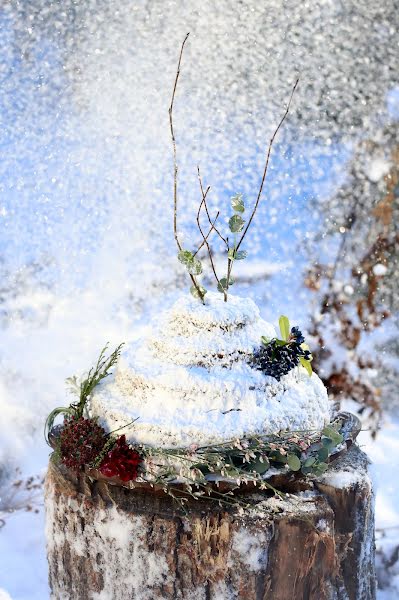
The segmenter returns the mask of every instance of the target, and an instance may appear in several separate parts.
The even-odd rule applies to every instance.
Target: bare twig
[[[189,36],[188,32],[183,41],[180,52],[177,69],[169,110],[169,119],[173,150],[174,172],[174,236],[179,251],[182,251],[182,246],[178,237],[177,226],[177,176],[178,174],[177,157],[176,141],[174,132],[173,119],[173,110],[174,102],[180,71],[181,62],[185,44]],[[204,304],[204,295],[195,277],[191,273],[190,275],[191,280],[197,292],[200,299]]]
[[[222,236],[222,235],[219,230],[215,227],[213,227],[216,233],[223,242],[227,248],[228,250],[228,240]],[[198,165],[197,167],[197,171],[202,195],[204,196],[204,191],[201,177],[200,173],[200,169]],[[205,202],[205,208],[209,223],[212,224],[207,205]]]
[[[228,257],[228,265],[226,283],[226,288],[224,296],[225,303],[227,301],[228,295],[227,297],[229,287],[230,285],[231,273],[233,264],[233,260]]]
[[[200,220],[200,215],[202,207],[204,204],[207,215],[209,215],[209,213],[206,202],[206,196],[210,188],[208,187],[205,192],[202,183],[200,176],[199,176],[202,198],[197,214],[197,225],[203,239],[203,243],[206,245],[212,269],[213,272],[218,285],[220,287],[220,281],[218,277],[214,263],[211,249],[208,240],[209,235],[212,230],[215,229],[214,225],[219,215],[219,210],[213,222],[210,219],[211,228],[207,236],[205,236],[201,227]]]
[[[271,151],[275,138],[277,134],[288,114],[293,96],[299,81],[297,78],[293,87],[286,110],[274,132],[270,140],[266,157],[265,165],[260,186],[255,204],[247,224],[238,242],[233,250],[238,251],[246,235],[257,210],[261,197],[267,174]],[[226,290],[228,290],[230,282],[232,269],[234,261],[228,257],[228,264]],[[227,302],[227,298],[225,295],[225,299]]]
[[[207,240],[213,231],[216,230],[215,225],[220,213],[218,212],[213,222],[210,219],[210,224],[211,226],[205,238]],[[203,198],[200,205],[200,211],[203,205],[204,203],[207,209],[206,201],[204,202],[205,199],[207,195],[210,190],[210,186],[208,186],[204,193],[202,190],[203,196]],[[197,249],[193,254],[194,257],[198,254],[205,244],[205,240],[203,238],[203,240]]]
[[[178,78],[179,80],[181,62],[185,44],[189,36],[188,32],[183,41],[180,52],[177,69],[169,110],[170,129],[172,141],[173,148],[174,168],[174,234],[175,240],[179,250],[179,251],[183,250],[181,244],[178,238],[177,227],[177,176],[178,172],[176,143],[174,131],[173,120],[173,109],[175,96],[177,88]]]
[[[298,85],[299,79],[297,79],[293,87],[286,110],[273,134],[270,140],[264,169],[262,178],[257,198],[253,210],[246,226],[236,247],[236,252],[241,245],[250,226],[255,214],[259,204],[261,197],[268,169],[269,162],[271,151],[275,138],[277,134],[288,114],[293,96]]]

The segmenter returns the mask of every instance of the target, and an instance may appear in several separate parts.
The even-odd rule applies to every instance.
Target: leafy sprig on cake
[[[170,130],[173,150],[174,174],[174,189],[173,193],[174,201],[174,236],[178,250],[178,259],[186,268],[192,283],[190,292],[204,304],[207,291],[200,282],[199,278],[203,272],[203,266],[198,254],[202,249],[206,249],[217,286],[218,291],[224,295],[224,299],[227,303],[229,288],[234,284],[233,271],[235,261],[246,259],[247,251],[241,248],[258,208],[262,195],[267,175],[272,147],[277,134],[288,114],[294,92],[298,83],[298,79],[294,84],[287,107],[279,123],[270,139],[266,154],[265,163],[256,200],[247,220],[243,216],[245,206],[242,194],[238,193],[230,200],[234,213],[229,220],[229,234],[224,236],[216,225],[220,215],[219,210],[213,218],[211,218],[207,201],[211,186],[204,187],[199,166],[197,169],[201,198],[197,214],[197,225],[202,238],[200,245],[194,251],[183,247],[178,234],[178,173],[176,140],[174,128],[173,113],[174,103],[180,72],[182,57],[189,34],[187,34],[181,47],[169,110]],[[227,261],[226,274],[220,277],[216,269],[212,250],[209,241],[212,234],[216,234],[224,245]],[[209,230],[205,233],[201,224],[201,216],[203,212],[206,216]]]

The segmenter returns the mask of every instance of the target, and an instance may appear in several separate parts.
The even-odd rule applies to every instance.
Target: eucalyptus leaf
[[[324,462],[319,462],[313,466],[312,471],[314,475],[319,476],[325,473],[328,468],[328,464]]]
[[[249,470],[261,474],[265,473],[270,467],[270,465],[269,461],[267,457],[263,457],[263,461],[262,463],[259,459],[249,464]]]
[[[279,318],[279,325],[281,333],[282,339],[286,341],[290,340],[289,339],[290,331],[290,325],[288,317],[281,315]]]
[[[326,447],[322,447],[318,452],[318,459],[322,462],[323,462],[328,458],[329,454],[329,449]]]
[[[343,441],[343,437],[335,428],[330,425],[328,425],[323,429],[322,433],[326,438],[330,438],[334,445],[334,447],[339,445]]]
[[[330,425],[326,425],[322,431],[322,435],[323,435],[332,439],[338,432]]]
[[[200,275],[203,271],[203,269],[201,261],[195,258],[193,258],[192,262],[186,264],[187,269],[190,274],[193,275]]]
[[[193,285],[190,289],[190,293],[191,293],[193,297],[200,299],[204,298],[203,297],[207,292],[207,291],[203,286],[199,285],[198,286],[199,289],[197,289],[197,287]]]
[[[229,219],[229,226],[230,230],[232,233],[236,233],[242,231],[243,227],[244,227],[245,221],[240,215],[236,214]]]
[[[228,252],[228,256],[230,260],[244,260],[248,255],[247,251],[235,251],[234,248],[230,248]]]
[[[308,457],[305,461],[303,466],[306,467],[311,467],[316,462],[316,458],[314,457]]]
[[[270,452],[269,458],[273,461],[285,464],[287,463],[287,457],[286,455],[282,455],[278,450],[273,450],[275,451]]]
[[[324,448],[325,446],[329,450],[335,447],[335,445],[332,439],[327,437],[324,437],[322,440],[322,444]]]
[[[222,293],[227,290],[227,278],[224,277],[219,280],[219,283],[217,287],[218,291]],[[231,276],[229,282],[229,287],[235,283],[235,281]]]
[[[178,260],[186,267],[188,272],[192,275],[199,275],[203,272],[201,261],[194,256],[192,252],[185,250],[181,250],[178,254]]]
[[[313,469],[313,466],[302,466],[302,468],[301,470],[304,475],[308,475],[308,474],[312,473]]]
[[[180,262],[186,266],[194,261],[194,257],[193,253],[187,250],[180,250],[178,254],[178,258],[179,262]]]
[[[231,205],[234,211],[239,213],[243,213],[245,211],[245,207],[242,195],[241,193],[237,193],[234,197],[231,198]]]
[[[289,467],[292,471],[299,471],[301,468],[301,464],[300,460],[296,454],[289,454],[287,458],[287,463]]]

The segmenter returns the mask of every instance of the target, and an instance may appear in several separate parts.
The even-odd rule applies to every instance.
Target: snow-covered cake
[[[259,310],[251,299],[231,296],[226,304],[221,294],[208,292],[204,305],[191,296],[184,296],[154,322],[149,336],[125,348],[114,374],[97,388],[90,402],[90,413],[110,432],[137,420],[123,430],[129,442],[164,447],[199,445],[223,441],[248,435],[275,433],[281,430],[321,430],[330,420],[330,405],[324,385],[314,372],[310,377],[303,367],[294,368],[279,381],[252,367],[249,363],[255,348],[259,347],[261,336],[277,337],[274,327],[260,318]]]

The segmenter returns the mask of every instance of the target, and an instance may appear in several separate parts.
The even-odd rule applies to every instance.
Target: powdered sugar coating
[[[252,368],[247,362],[254,349],[259,346],[261,336],[272,337],[276,335],[274,327],[260,318],[258,309],[252,300],[232,296],[226,304],[222,295],[208,293],[205,306],[189,296],[182,298],[156,322],[147,338],[129,346],[123,354],[114,376],[102,384],[91,400],[90,410],[108,430],[114,430],[138,418],[133,426],[127,427],[124,431],[131,442],[167,447],[216,442],[257,433],[274,433],[281,430],[321,429],[330,418],[330,406],[325,388],[315,373],[310,378],[302,367],[293,370],[279,381]]]

